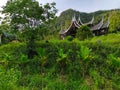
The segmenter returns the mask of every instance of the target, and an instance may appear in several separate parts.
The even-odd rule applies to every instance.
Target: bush
[[[0,67],[0,90],[16,90],[17,86],[17,82],[21,74],[21,72],[17,70],[13,69],[15,68],[8,69],[10,70],[5,70],[5,69]]]
[[[69,41],[71,41],[75,38],[72,36],[68,36],[65,38]]]
[[[110,25],[109,32],[115,33],[119,31],[120,31],[120,12],[118,11],[114,12],[113,10],[110,14]]]
[[[91,31],[89,27],[85,25],[81,26],[80,27],[77,31],[76,36],[76,38],[78,38],[80,40],[88,39],[92,37],[93,36]]]
[[[96,37],[89,41],[88,40],[82,41],[72,41],[70,42],[65,40],[61,41],[51,41],[48,43],[44,42],[36,43],[37,50],[38,56],[36,56],[32,59],[29,60],[25,54],[24,55],[26,45],[25,44],[15,43],[17,44],[11,43],[7,44],[0,47],[0,65],[3,60],[5,64],[6,63],[5,67],[7,70],[11,67],[17,66],[21,72],[22,73],[21,78],[16,78],[19,80],[15,81],[15,86],[18,81],[18,86],[23,87],[30,89],[37,89],[42,88],[43,90],[52,89],[62,90],[66,89],[75,90],[79,89],[83,90],[96,89],[115,89],[119,90],[120,86],[119,87],[120,79],[120,71],[119,73],[120,67],[120,57],[119,59],[120,48],[117,46],[120,45],[119,38],[119,36],[113,35],[111,35],[109,36]],[[118,39],[114,41],[109,41],[109,39],[113,37],[114,36]],[[0,80],[7,79],[4,72],[1,77],[6,77]],[[102,40],[98,43],[98,39]],[[108,38],[107,40],[104,38],[106,37]],[[12,73],[14,74],[14,72],[12,69]],[[9,77],[13,78],[11,77],[15,75],[10,74],[13,75]],[[105,43],[104,40],[105,40],[107,41]],[[7,65],[10,67],[6,67]]]

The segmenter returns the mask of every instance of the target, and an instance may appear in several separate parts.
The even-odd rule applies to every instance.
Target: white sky
[[[106,10],[119,8],[120,10],[120,0],[36,0],[43,4],[47,3],[48,1],[48,3],[55,2],[56,2],[56,7],[59,11],[58,14],[63,11],[70,8],[80,11],[85,12],[91,12],[99,10]],[[4,5],[6,5],[4,4],[8,1],[6,0],[1,0],[0,3],[0,7]]]
[[[120,0],[38,0],[38,1],[43,3],[52,2],[56,2],[56,7],[59,11],[59,13],[65,10],[70,8],[74,9],[78,11],[85,12],[93,12],[99,10],[104,10],[117,9],[115,8],[119,9],[118,8],[120,9]]]

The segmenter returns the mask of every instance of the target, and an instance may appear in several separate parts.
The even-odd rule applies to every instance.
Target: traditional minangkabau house
[[[74,14],[74,17],[72,18],[71,25],[65,30],[61,30],[60,32],[60,36],[63,40],[64,38],[64,37],[68,36],[72,36],[75,37],[78,27],[79,28],[81,27],[79,26],[86,25],[89,27],[90,27],[91,30],[94,36],[96,36],[103,35],[108,33],[109,23],[110,25],[109,18],[108,19],[108,20],[105,24],[104,21],[104,17],[102,17],[101,21],[97,24],[94,25],[93,23],[94,21],[94,15],[92,19],[90,19],[92,20],[86,23],[84,23],[82,22],[80,16],[77,22],[76,18]]]

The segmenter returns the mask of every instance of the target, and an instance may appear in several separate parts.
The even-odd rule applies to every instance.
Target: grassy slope
[[[120,88],[120,84],[119,86],[120,80],[120,75],[119,77],[120,71],[120,54],[119,56],[120,50],[119,46],[120,44],[120,34],[108,34],[110,35],[95,37],[90,40],[81,41],[75,40],[71,42],[65,40],[63,41],[56,40],[52,41],[51,39],[49,43],[44,43],[44,42],[40,44],[38,42],[38,48],[42,46],[45,50],[45,56],[41,57],[35,57],[34,60],[28,60],[25,54],[25,44],[23,43],[17,43],[13,42],[2,46],[0,46],[0,63],[4,68],[6,73],[8,73],[7,75],[3,73],[2,69],[0,67],[0,76],[4,78],[0,78],[0,80],[4,81],[4,86],[8,87],[12,87],[12,88],[12,90],[16,89],[17,85],[20,89],[22,87],[27,90],[28,89],[38,90],[42,88],[44,90],[80,90],[78,89],[85,90],[93,89],[96,90],[100,89],[109,90],[119,90]],[[77,51],[78,53],[81,46],[82,45],[89,47],[91,50],[90,56],[87,59],[91,61],[82,63],[83,58],[79,58],[82,59],[79,61],[77,57]],[[58,52],[60,48],[64,49],[62,54],[67,54],[67,58],[63,58],[65,61],[61,62],[57,62],[55,61],[61,59],[61,58],[58,53]],[[87,50],[85,47],[81,53],[85,54],[86,55]],[[11,83],[6,81],[12,81],[12,80],[17,82],[10,84],[8,83]],[[64,66],[64,63],[67,61],[67,67]],[[3,87],[2,90],[8,90],[4,87]],[[9,77],[8,75],[12,76],[12,73],[14,77]],[[11,68],[15,68],[12,71]],[[16,87],[13,88],[14,85],[15,86],[16,84]],[[67,60],[71,60],[70,62],[68,61]],[[21,72],[21,74],[17,73],[20,72]],[[14,78],[17,77],[17,79]],[[0,85],[2,85],[1,82]],[[7,89],[10,90],[10,88]],[[15,70],[17,69],[18,71]],[[7,82],[8,84],[5,83]]]

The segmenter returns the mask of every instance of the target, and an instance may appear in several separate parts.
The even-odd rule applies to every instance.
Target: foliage
[[[3,90],[11,90],[9,89],[16,90],[60,90],[93,90],[91,89],[98,90],[119,90],[120,88],[120,84],[119,86],[120,80],[120,53],[120,47],[118,47],[120,44],[120,35],[119,33],[100,36],[101,37],[95,37],[91,39],[86,39],[89,35],[89,31],[88,27],[84,26],[80,28],[82,28],[82,34],[85,36],[81,38],[87,40],[81,41],[80,41],[76,39],[72,40],[72,38],[68,36],[68,40],[59,40],[55,38],[52,38],[52,40],[48,40],[50,39],[48,38],[53,36],[48,36],[47,37],[48,33],[52,33],[53,30],[49,32],[49,30],[47,33],[48,28],[44,27],[44,25],[46,26],[51,22],[52,22],[49,18],[42,16],[42,14],[38,17],[39,12],[35,12],[31,14],[28,14],[35,10],[34,6],[34,4],[37,9],[37,10],[41,12],[41,9],[45,10],[46,12],[50,10],[49,4],[46,5],[42,7],[42,6],[39,7],[37,2],[32,2],[32,0],[21,0],[23,1],[17,0],[13,0],[8,2],[6,7],[4,8],[5,12],[10,12],[10,15],[16,16],[15,14],[19,13],[18,17],[13,17],[11,24],[13,23],[15,27],[16,25],[14,24],[20,24],[20,23],[24,24],[30,22],[20,15],[23,14],[22,10],[25,11],[24,13],[25,17],[26,15],[31,18],[35,14],[34,18],[38,19],[42,19],[44,23],[39,26],[40,27],[34,29],[34,28],[25,27],[25,31],[24,29],[22,33],[22,38],[25,39],[26,45],[23,41],[22,43],[18,42],[12,42],[5,45],[0,46],[0,89]],[[28,52],[32,52],[28,55],[34,55],[32,58],[28,58],[27,54]],[[39,36],[41,35],[40,39],[36,38],[37,34]],[[26,7],[29,7],[30,11],[30,12],[27,11]],[[68,21],[64,23],[67,27]],[[46,41],[42,41],[40,40],[45,38]],[[83,31],[88,30],[87,34]],[[104,13],[101,11],[96,13],[100,13]],[[53,27],[49,26],[47,26],[51,29]],[[28,2],[28,6],[26,4],[26,2]],[[24,5],[26,9],[23,9]],[[50,24],[54,25],[54,22]],[[18,11],[15,10],[17,7]],[[21,8],[18,8],[19,5]],[[53,28],[58,28],[59,27],[55,27]],[[37,33],[41,33],[39,35]],[[58,29],[53,29],[56,30]],[[37,42],[35,41],[38,40]]]
[[[120,31],[120,11],[118,10],[114,11],[113,10],[110,14],[110,31],[108,32],[116,32]]]
[[[68,36],[65,38],[69,41],[71,41],[75,38],[72,36]]]
[[[0,89],[3,90],[16,90],[17,86],[17,82],[20,77],[20,75],[21,73],[13,68],[12,68],[8,70],[4,69],[5,68],[0,67]]]
[[[37,20],[42,20],[42,22],[45,21],[49,20],[49,18],[53,18],[55,13],[56,13],[56,11],[55,6],[54,8],[55,3],[49,4],[49,3],[43,6],[40,6],[38,2],[35,0],[21,0],[23,1],[19,0],[12,0],[14,1],[9,0],[4,8],[3,13],[9,13],[12,18],[10,19],[12,19],[10,23],[13,27],[13,25],[15,26],[21,24],[26,25],[24,24],[28,23],[27,17],[28,18],[33,18]],[[17,12],[16,10],[17,8]]]
[[[112,54],[108,55],[109,62],[108,60],[108,62],[111,67],[115,68],[120,67],[120,58],[118,56],[117,58]]]
[[[38,56],[35,56],[32,60],[28,59],[26,55],[25,54],[26,49],[25,51],[26,44],[20,43],[11,43],[4,45],[0,47],[0,64],[2,64],[4,68],[9,69],[9,68],[17,66],[17,67],[13,69],[17,69],[21,72],[21,73],[19,77],[14,85],[19,87],[17,88],[24,88],[28,90],[31,89],[41,89],[41,88],[46,90],[49,89],[70,89],[74,90],[81,89],[85,90],[94,89],[116,89],[120,89],[119,83],[120,75],[119,77],[120,71],[119,73],[120,68],[119,59],[120,48],[116,46],[120,45],[119,38],[119,33],[117,34],[111,34],[107,36],[94,37],[94,38],[88,41],[89,40],[81,41],[65,41],[67,40],[61,41],[51,41],[48,43],[44,42],[40,42],[36,43],[37,50]],[[110,38],[114,37],[115,41],[111,41]],[[97,41],[99,38],[101,41],[99,44]],[[13,71],[17,71],[15,70],[12,71],[13,74]],[[5,69],[0,68],[3,70]],[[14,88],[13,86],[10,87]],[[106,41],[103,40],[105,39]]]
[[[63,49],[60,48],[58,52],[58,58],[56,59],[57,63],[58,64],[60,69],[60,73],[63,73],[64,71],[64,69],[69,62],[67,59],[67,54],[64,54]]]
[[[93,86],[91,88],[95,90],[99,88],[103,89],[102,88],[105,83],[104,80],[105,79],[101,76],[100,75],[97,71],[93,70],[92,71],[91,69],[90,74],[93,79]]]
[[[78,53],[79,57],[84,61],[89,57],[91,50],[88,48],[84,46],[81,46],[80,51]]]
[[[44,49],[40,47],[41,48],[37,48],[37,51],[39,58],[38,60],[41,66],[45,66],[47,63],[47,58],[45,52],[45,50]]]
[[[68,9],[68,10],[63,11],[61,14],[58,18],[56,22],[57,26],[57,29],[58,27],[60,31],[61,27],[62,27],[63,30],[69,27],[71,22],[71,20],[74,15],[75,14],[77,21],[79,17],[81,17],[81,21],[85,23],[89,22],[94,15],[95,19],[93,23],[96,24],[101,20],[101,16],[105,15],[103,16],[105,16],[105,21],[109,20],[108,19],[108,15],[110,18],[110,26],[109,31],[111,32],[115,30],[115,32],[119,29],[118,26],[119,28],[119,23],[120,19],[119,21],[119,15],[120,9],[108,10],[101,10],[94,12],[90,13],[80,12],[72,9]]]
[[[3,13],[6,15],[0,27],[0,36],[3,30],[12,34],[16,33],[18,36],[21,42],[11,42],[7,44],[0,46],[0,90],[94,90],[120,90],[120,47],[118,47],[120,44],[120,33],[104,35],[99,37],[93,37],[91,40],[92,34],[87,26],[81,26],[77,32],[76,39],[70,36],[63,40],[58,40],[58,33],[61,28],[67,28],[71,21],[72,16],[76,13],[76,19],[78,19],[80,13],[81,20],[84,22],[90,21],[91,17],[95,14],[95,23],[100,20],[100,16],[104,14],[106,16],[105,21],[110,12],[110,32],[115,32],[119,31],[119,10],[103,11],[99,11],[92,13],[84,13],[72,10],[72,9],[63,12],[59,17],[55,17],[56,10],[55,3],[48,4],[44,5],[39,4],[37,0],[8,0],[7,4],[3,8]],[[38,24],[34,25],[33,21]],[[3,40],[6,41],[8,40]]]
[[[57,24],[58,26],[62,24],[62,29],[64,29],[68,28],[71,22],[72,18],[75,13],[76,17],[77,20],[80,15],[82,21],[85,22],[91,21],[89,20],[92,18],[92,14],[88,14],[84,12],[80,12],[72,9],[68,9],[68,10],[63,11],[60,16],[59,16],[57,20]]]
[[[0,44],[4,43],[3,42],[2,38],[3,40],[2,36],[3,38],[3,32],[8,31],[9,27],[9,25],[5,24],[1,24],[0,27]],[[3,41],[5,42],[9,41],[7,40]]]
[[[77,31],[76,36],[76,38],[78,38],[80,40],[88,39],[92,37],[93,36],[91,31],[89,27],[85,25],[81,26],[80,27]]]
[[[26,38],[27,44],[27,52],[28,58],[33,58],[36,54],[37,56],[37,52],[35,50],[35,41],[36,37],[38,34],[39,33],[35,33],[37,28],[39,28],[37,27],[43,24],[41,23],[45,23],[48,22],[53,19],[56,13],[55,3],[50,3],[52,4],[47,3],[47,4],[43,6],[44,5],[39,5],[39,3],[35,0],[12,0],[14,1],[9,0],[6,5],[3,9],[3,13],[8,14],[9,14],[9,17],[11,17],[10,24],[11,28],[12,26],[14,30],[15,29],[21,30],[22,34],[26,34],[24,36],[28,38]],[[41,29],[40,27],[39,30]],[[17,12],[16,10],[17,8]],[[41,34],[42,36],[42,33]]]

